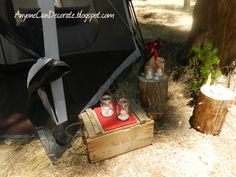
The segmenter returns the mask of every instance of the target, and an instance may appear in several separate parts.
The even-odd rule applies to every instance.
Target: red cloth
[[[103,117],[101,113],[101,107],[96,107],[98,108],[94,108],[94,112],[95,111],[100,122],[105,132],[106,131],[112,130],[123,126],[124,126],[137,123],[137,121],[133,115],[129,112],[129,116],[128,120],[124,121],[119,120],[116,113],[115,113],[110,117]]]

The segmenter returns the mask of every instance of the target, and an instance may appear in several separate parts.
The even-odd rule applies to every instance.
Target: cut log
[[[140,101],[141,105],[143,108],[152,119],[157,120],[162,118],[164,114],[166,105],[168,88],[168,77],[165,75],[158,80],[150,80],[146,79],[143,77],[139,77],[139,89]]]
[[[201,88],[192,116],[189,121],[191,127],[200,132],[203,133],[215,135],[219,135],[223,126],[228,109],[231,105],[234,99],[235,99],[235,95],[232,90],[220,85],[214,86],[205,85],[201,87]]]

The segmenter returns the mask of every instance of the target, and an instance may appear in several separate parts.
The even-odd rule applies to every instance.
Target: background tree
[[[190,9],[190,1],[192,0],[184,0],[184,8],[186,9]]]
[[[196,3],[193,14],[193,25],[187,42],[186,51],[190,51],[193,45],[195,45],[199,47],[203,46],[204,43],[208,41],[213,43],[219,50],[220,64],[221,67],[230,66],[236,58],[236,0],[198,0]]]

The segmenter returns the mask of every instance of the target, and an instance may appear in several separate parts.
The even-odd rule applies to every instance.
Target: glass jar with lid
[[[119,99],[119,100],[117,104],[117,115],[119,120],[124,121],[128,119],[129,117],[129,104],[127,99],[126,98],[123,98]]]
[[[101,111],[102,116],[107,117],[111,117],[114,113],[113,99],[112,98],[110,95],[104,95],[101,99],[100,101]]]

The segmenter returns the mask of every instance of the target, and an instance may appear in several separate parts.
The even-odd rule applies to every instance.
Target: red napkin
[[[129,112],[129,116],[128,120],[124,121],[119,120],[116,113],[115,113],[110,117],[104,117],[101,112],[101,107],[96,107],[98,108],[94,108],[94,112],[95,111],[100,122],[105,132],[106,131],[112,130],[123,126],[124,126],[137,123],[137,121],[133,115]]]

